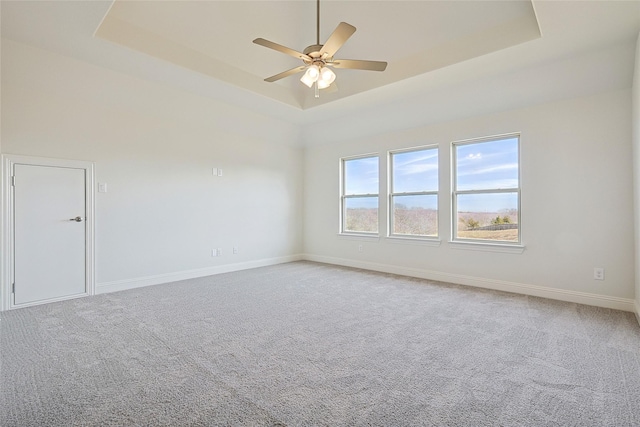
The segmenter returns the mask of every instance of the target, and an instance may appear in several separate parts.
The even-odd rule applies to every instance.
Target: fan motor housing
[[[323,46],[324,45],[311,45],[307,47],[303,50],[304,54],[309,56],[315,59],[320,57],[320,52]]]

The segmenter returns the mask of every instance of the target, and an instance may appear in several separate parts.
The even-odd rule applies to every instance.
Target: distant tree
[[[468,218],[467,223],[466,222],[468,229],[474,229],[478,227],[479,227],[479,222],[473,219],[474,218]]]
[[[511,221],[510,217],[505,215],[505,216],[502,217],[502,222],[505,224],[510,224],[511,222]]]
[[[498,216],[497,217],[491,220],[491,224],[503,224],[503,221],[502,217]]]

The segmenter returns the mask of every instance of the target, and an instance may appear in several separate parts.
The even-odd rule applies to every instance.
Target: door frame
[[[0,279],[0,311],[86,296],[95,294],[95,200],[94,187],[95,179],[93,162],[6,154],[2,154],[1,159],[2,200],[1,241],[2,255],[0,259],[1,272]],[[14,216],[12,176],[15,164],[25,165],[57,167],[65,168],[84,169],[85,173],[85,207],[86,211],[85,232],[85,293],[68,297],[63,297],[16,305],[13,296],[14,258]]]

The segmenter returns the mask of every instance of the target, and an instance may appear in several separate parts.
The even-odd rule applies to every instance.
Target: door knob
[[[78,216],[74,218],[69,219],[71,220],[69,221],[81,222],[85,219],[84,218],[79,216]]]

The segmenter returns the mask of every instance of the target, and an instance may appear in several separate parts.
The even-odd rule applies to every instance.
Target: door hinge
[[[11,178],[11,186],[15,187],[15,175],[12,175]]]
[[[15,283],[13,283],[12,286],[12,293],[15,294]]]

